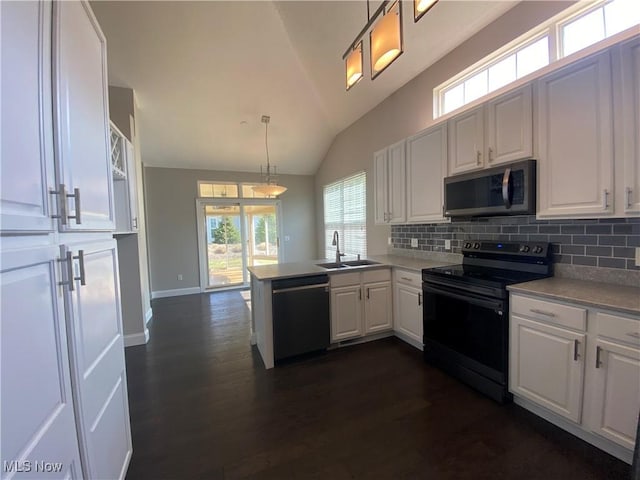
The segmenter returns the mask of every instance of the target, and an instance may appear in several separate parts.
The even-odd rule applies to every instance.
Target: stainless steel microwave
[[[445,216],[452,217],[515,215],[536,214],[536,160],[530,159],[470,173],[448,177],[444,179],[444,204]]]

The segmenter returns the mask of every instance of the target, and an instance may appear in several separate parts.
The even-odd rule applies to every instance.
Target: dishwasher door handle
[[[274,294],[290,292],[306,290],[315,289],[326,289],[329,287],[329,283],[325,283],[323,284],[315,284],[297,287],[293,287],[273,290],[272,293]]]

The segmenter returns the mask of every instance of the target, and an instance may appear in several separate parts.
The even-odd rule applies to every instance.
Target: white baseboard
[[[145,326],[150,321],[153,315],[153,312],[152,308],[149,308],[145,314]]]
[[[162,298],[169,297],[185,295],[196,294],[202,293],[200,287],[192,287],[190,288],[174,289],[170,290],[154,291],[152,293],[152,299]]]
[[[252,332],[251,334],[250,343],[252,345],[257,345],[257,334],[256,332]]]
[[[127,347],[141,345],[143,345],[147,343],[149,339],[149,332],[147,328],[145,328],[144,332],[140,333],[125,335],[124,338],[124,346]]]

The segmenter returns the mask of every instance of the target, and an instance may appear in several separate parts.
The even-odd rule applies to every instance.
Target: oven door
[[[424,300],[423,309],[425,358],[445,367],[466,372],[471,376],[479,375],[502,386],[507,386],[508,314],[506,300],[482,296],[454,288],[427,283],[423,283]]]

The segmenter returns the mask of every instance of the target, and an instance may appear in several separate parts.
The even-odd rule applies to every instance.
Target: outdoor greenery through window
[[[333,232],[338,231],[340,244],[340,251],[349,255],[355,255],[359,254],[365,256],[367,252],[366,233],[366,173],[362,172],[340,180],[324,187],[324,220],[325,258],[334,258],[336,249],[332,244]]]
[[[529,32],[434,89],[434,118],[444,115],[550,64],[559,59],[569,55],[640,23],[640,10],[637,0],[600,0],[585,7],[581,5],[567,9],[564,13]]]

